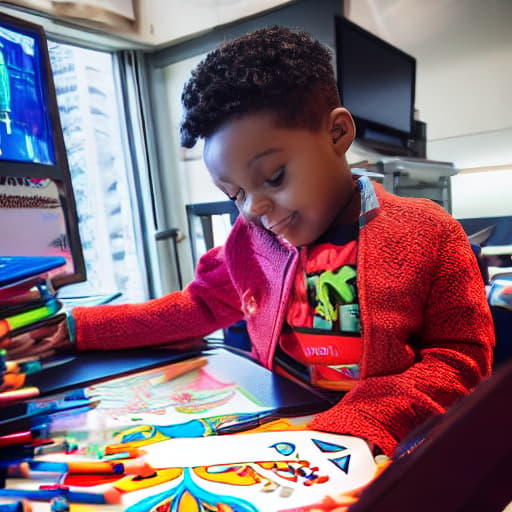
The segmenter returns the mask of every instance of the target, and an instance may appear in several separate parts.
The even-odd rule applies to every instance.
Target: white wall
[[[457,217],[468,217],[510,215],[510,200],[505,191],[512,191],[512,96],[511,92],[512,74],[512,0],[432,0],[428,2],[420,0],[354,0],[349,3],[347,15],[351,20],[416,57],[417,62],[416,106],[419,111],[419,118],[427,123],[427,157],[434,160],[451,161],[460,169],[480,167],[510,166],[510,170],[502,170],[491,175],[486,172],[458,176],[452,180],[453,214]]]
[[[452,199],[457,208],[453,213],[456,218],[464,218],[498,216],[512,216],[512,166],[507,169],[493,170],[477,173],[462,173],[452,178]]]

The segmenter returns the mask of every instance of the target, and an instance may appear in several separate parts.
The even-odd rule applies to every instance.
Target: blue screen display
[[[47,82],[39,40],[29,34],[2,24],[0,28],[0,159],[4,160],[51,165],[55,164],[55,157],[50,118],[47,102]]]

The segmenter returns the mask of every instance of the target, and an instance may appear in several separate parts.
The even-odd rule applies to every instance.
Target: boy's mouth
[[[286,228],[293,220],[295,216],[295,212],[293,212],[293,213],[282,219],[267,227],[267,229],[277,235],[281,234]]]

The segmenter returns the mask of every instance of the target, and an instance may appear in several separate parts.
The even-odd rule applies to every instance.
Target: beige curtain
[[[137,0],[7,0],[7,3],[29,8],[33,10],[46,13],[59,18],[66,18],[84,24],[100,26],[118,31],[129,31],[133,30],[136,20],[136,16],[134,4]]]

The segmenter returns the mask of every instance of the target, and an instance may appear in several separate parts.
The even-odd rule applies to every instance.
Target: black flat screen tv
[[[342,103],[353,115],[356,126],[356,139],[370,148],[389,155],[411,155],[414,114],[416,59],[343,17],[335,16],[337,80]]]
[[[50,277],[55,288],[85,280],[85,268],[78,228],[78,220],[67,158],[59,116],[46,39],[43,28],[35,24],[0,13],[0,255],[9,256],[16,255],[27,256],[58,255],[66,258],[66,265],[51,272]]]

